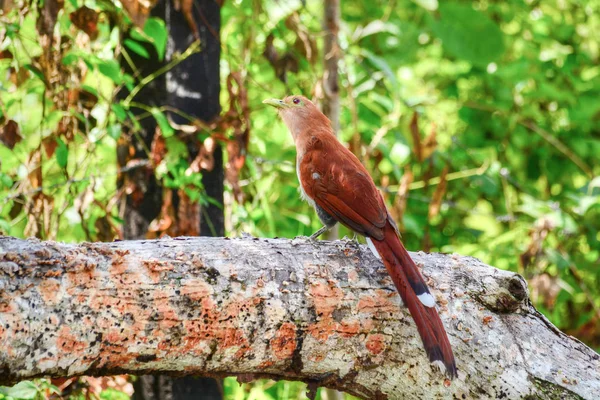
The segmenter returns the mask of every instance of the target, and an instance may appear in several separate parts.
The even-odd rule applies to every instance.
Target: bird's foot
[[[314,241],[321,235],[330,229],[328,228],[330,227],[324,226],[323,227],[309,237],[309,240]]]

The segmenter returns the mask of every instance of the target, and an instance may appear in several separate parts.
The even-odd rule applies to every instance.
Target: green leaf
[[[150,111],[156,120],[162,132],[162,136],[166,138],[171,136],[176,132],[171,126],[168,121],[165,115],[157,108],[152,108]]]
[[[500,58],[505,51],[503,34],[499,27],[486,15],[473,9],[471,5],[448,2],[442,2],[439,7],[440,18],[432,22],[432,30],[442,40],[444,49],[453,56],[469,61],[475,65],[484,67],[488,64]]]
[[[23,66],[25,67],[24,68],[28,70],[35,76],[41,80],[45,84],[47,84],[46,79],[42,71],[40,70],[36,67],[31,64],[27,64]]]
[[[117,61],[113,59],[114,60],[103,60],[99,61],[97,65],[99,72],[112,80],[116,84],[121,84],[123,80],[122,73],[119,65]]]
[[[135,53],[144,58],[149,59],[150,55],[148,51],[139,43],[138,42],[131,39],[125,39],[123,43],[128,48]]]
[[[119,124],[113,124],[109,126],[108,125],[107,131],[108,135],[114,139],[114,140],[118,140],[121,135],[122,129],[121,125]]]
[[[413,0],[413,2],[425,9],[429,11],[433,11],[437,10],[438,6],[438,0]]]
[[[396,76],[387,62],[384,58],[377,56],[368,50],[364,49],[361,49],[361,54],[376,68],[380,70],[384,73],[391,83],[393,88],[397,88],[398,84]]]
[[[125,121],[127,117],[127,114],[124,107],[121,104],[117,103],[113,103],[112,105],[111,103],[111,108],[118,120],[121,122]]]
[[[17,23],[8,23],[4,26],[6,30],[6,34],[9,38],[13,39],[18,36],[19,31],[21,26]]]
[[[3,394],[12,397],[16,399],[25,400],[34,399],[38,393],[38,388],[33,382],[29,381],[22,381],[12,387],[7,388],[3,388],[6,389]]]
[[[167,30],[164,21],[155,17],[154,17],[147,20],[144,26],[144,33],[150,37],[155,47],[158,54],[159,60],[162,61],[164,57],[166,48],[167,40]]]
[[[8,188],[12,186],[13,182],[13,181],[9,175],[4,173],[0,172],[0,182],[3,186]]]
[[[58,146],[55,152],[56,157],[58,165],[62,168],[66,167],[68,163],[68,148],[67,146],[61,138],[56,139]]]
[[[67,52],[63,57],[61,61],[63,65],[68,66],[72,65],[79,60],[80,57],[76,54],[72,52]]]

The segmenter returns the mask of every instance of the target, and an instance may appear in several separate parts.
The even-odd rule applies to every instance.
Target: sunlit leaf
[[[168,137],[172,136],[175,132],[175,131],[171,126],[168,121],[166,117],[160,110],[156,108],[152,108],[151,111],[152,114],[156,120],[161,130],[163,137],[167,138]]]
[[[47,84],[46,78],[41,70],[35,66],[31,64],[27,64],[23,67],[28,70],[35,76],[39,79],[46,84]]]
[[[155,17],[152,17],[147,20],[144,26],[144,33],[150,37],[155,47],[160,60],[162,61],[164,57],[166,48],[167,40],[167,30],[165,25],[163,21]]]
[[[125,39],[123,43],[129,49],[140,56],[149,59],[150,55],[146,49],[139,42],[129,39]]]
[[[438,6],[438,0],[414,0],[412,1],[425,9],[430,11],[434,11],[437,10]]]
[[[15,399],[24,400],[34,399],[38,393],[38,388],[33,382],[29,381],[22,381],[11,387],[6,388],[2,388],[2,393]]]
[[[97,65],[99,71],[104,75],[112,80],[116,84],[122,83],[123,79],[121,70],[119,65],[116,60],[100,60]]]
[[[55,139],[57,140],[58,145],[55,151],[56,159],[58,164],[61,168],[65,168],[66,167],[68,163],[68,159],[69,151],[67,146],[64,141],[60,138]]]

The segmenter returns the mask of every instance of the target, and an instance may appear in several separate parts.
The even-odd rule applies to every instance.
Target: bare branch
[[[244,380],[262,377],[298,380],[342,390],[364,398],[594,398],[600,397],[600,356],[586,346],[559,331],[531,306],[524,280],[514,273],[494,269],[473,258],[422,253],[412,254],[429,279],[458,361],[459,378],[451,383],[429,365],[411,317],[403,307],[382,265],[364,248],[351,241],[309,242],[303,239],[260,239],[186,238],[73,245],[0,237],[0,383],[6,384],[41,376],[58,376],[159,373],[213,376],[237,375]]]

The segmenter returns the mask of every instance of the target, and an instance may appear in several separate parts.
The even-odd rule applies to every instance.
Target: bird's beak
[[[282,100],[273,98],[271,99],[267,99],[262,102],[265,104],[267,104],[279,109],[282,109],[290,107]]]

